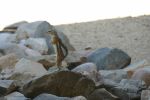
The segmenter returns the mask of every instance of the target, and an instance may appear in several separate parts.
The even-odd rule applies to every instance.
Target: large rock
[[[133,80],[129,79],[131,80],[125,79],[123,79],[118,85],[117,87],[114,87],[109,90],[112,92],[112,93],[120,98],[122,99],[120,100],[127,100],[140,99],[142,89],[145,89],[146,88],[145,83],[144,81],[137,80]]]
[[[3,100],[32,100],[28,98],[27,98],[22,94],[18,92],[14,92],[10,94],[9,94],[3,98],[5,99]],[[1,100],[1,99],[0,98],[0,100]]]
[[[14,67],[18,60],[17,56],[13,53],[10,53],[10,54],[0,57],[0,69],[9,68],[14,68]]]
[[[134,79],[141,80],[145,81],[146,85],[150,86],[150,65],[149,67],[141,68],[135,71],[131,78]]]
[[[18,28],[16,32],[18,40],[25,39],[29,37],[37,37],[35,38],[41,37],[51,29],[52,29],[52,27],[48,22],[44,21],[36,21],[38,22],[34,22],[22,25],[19,27]]]
[[[16,86],[14,81],[12,80],[0,80],[0,96],[3,96],[8,94],[15,90],[16,90]]]
[[[59,97],[55,95],[44,93],[43,93],[39,95],[32,100],[87,100],[85,97],[81,96],[77,96],[72,98],[66,97]]]
[[[150,100],[150,90],[143,90],[141,94],[141,100]]]
[[[88,100],[118,100],[118,98],[112,94],[108,92],[108,91],[103,88],[101,89],[97,89],[89,95]]]
[[[92,62],[96,64],[98,68],[98,70],[103,69],[120,69],[125,67],[130,64],[131,60],[131,59],[126,53],[119,49],[115,48],[101,48],[103,49],[99,49],[90,54],[89,54],[88,58],[88,62]]]
[[[25,43],[26,46],[41,53],[42,54],[47,54],[48,50],[48,47],[45,39],[43,38],[30,38],[26,40]]]
[[[36,76],[40,76],[43,75],[47,73],[46,69],[44,68],[42,64],[32,61],[28,60],[24,58],[20,59],[16,64],[15,69],[15,73],[23,73],[21,74],[26,73]]]
[[[76,72],[78,72],[84,75],[85,75],[91,79],[95,82],[96,82],[100,81],[101,77],[100,79],[100,74],[98,73],[96,65],[92,63],[84,63],[86,64],[82,64],[78,66],[71,71]]]
[[[16,32],[17,36],[17,38],[19,41],[23,39],[26,39],[30,37],[38,38],[41,37],[45,37],[46,39],[47,44],[49,49],[49,53],[54,53],[54,50],[52,44],[50,43],[51,39],[51,37],[46,33],[51,30],[56,30],[58,34],[58,35],[61,39],[63,43],[67,46],[68,50],[75,50],[73,46],[70,44],[69,40],[65,34],[61,32],[60,32],[57,30],[51,25],[47,22],[45,21],[37,21],[35,22],[34,22],[22,25],[18,28]]]
[[[131,77],[135,71],[139,69],[140,68],[144,68],[142,67],[148,66],[148,61],[144,59],[144,60],[134,63],[130,65],[123,69],[123,70],[127,71],[128,74],[128,78],[132,78]]]
[[[100,70],[99,73],[104,79],[108,79],[113,80],[117,82],[119,82],[123,79],[126,79],[127,77],[127,72],[121,69],[117,70]]]
[[[80,95],[82,95],[86,97],[94,90],[95,86],[94,82],[86,77],[79,73],[75,73],[70,71],[59,71],[61,72],[56,72],[45,75],[38,78],[32,81],[31,81],[25,85],[24,85],[23,89],[23,93],[26,97],[30,97],[33,98],[37,96],[42,93],[48,93],[53,94],[59,96],[68,97],[72,97]]]

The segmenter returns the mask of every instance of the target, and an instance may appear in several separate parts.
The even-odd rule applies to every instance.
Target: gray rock
[[[39,52],[42,54],[47,54],[48,50],[48,47],[45,39],[43,38],[29,38],[25,41],[25,45],[30,48]]]
[[[70,100],[70,98],[68,97],[59,97],[55,95],[44,93],[43,93],[39,95],[32,100]]]
[[[13,28],[17,28],[22,25],[25,24],[29,23],[26,21],[19,21],[21,22],[17,22],[12,24],[5,27],[3,28],[6,29]]]
[[[32,100],[28,98],[27,98],[22,94],[18,92],[14,92],[10,94],[9,94],[3,98],[5,99],[3,100]],[[1,100],[1,99],[0,98],[0,100]]]
[[[78,51],[69,52],[68,56],[65,58],[66,63],[67,61],[68,67],[70,70],[80,65],[81,64],[85,63],[87,60],[87,55],[91,53],[93,51],[89,50],[81,50],[83,51],[80,50]]]
[[[115,96],[103,88],[101,89],[97,89],[89,95],[88,100],[118,100],[118,97]]]
[[[44,68],[48,70],[49,68],[55,65],[55,62],[56,56],[52,55],[43,55],[39,56],[34,56],[30,57],[32,56],[26,58],[32,61],[34,61],[40,63],[44,66]]]
[[[126,79],[127,77],[127,72],[121,69],[117,70],[100,70],[99,73],[104,79],[109,79],[114,81],[119,82],[123,79]]]
[[[141,100],[150,100],[150,90],[143,90],[141,94]]]
[[[18,40],[25,39],[29,37],[36,37],[36,38],[44,36],[44,34],[46,34],[49,30],[53,28],[48,22],[44,21],[38,21],[34,22],[22,25],[19,27],[18,28],[16,32]]]
[[[7,32],[5,33],[0,33],[0,43],[17,43],[16,36],[16,34],[12,34]]]
[[[120,69],[125,67],[130,64],[131,60],[131,59],[126,53],[119,49],[115,48],[101,48],[103,49],[99,49],[95,51],[88,56],[88,62],[92,62],[96,64],[98,68],[98,70],[103,69]]]
[[[68,100],[87,100],[85,97],[81,96],[77,96],[75,97],[74,97]]]
[[[28,60],[24,58],[21,59],[16,63],[15,68],[15,73],[23,73],[21,74],[26,73],[27,73],[34,76],[39,76],[43,75],[47,73],[46,69],[44,68],[42,64]]]
[[[68,97],[59,97],[55,95],[44,93],[43,93],[39,95],[32,100],[87,100],[85,97],[81,96],[77,96],[72,98]]]
[[[2,32],[15,33],[18,27],[24,24],[28,24],[27,23],[26,21],[21,21],[16,23],[15,23],[5,27],[1,32]]]
[[[8,78],[14,74],[14,67],[12,68],[6,68],[2,69],[2,70],[0,74],[0,79],[3,80]]]
[[[74,72],[78,72],[84,75],[85,75],[91,79],[95,82],[101,81],[99,80],[101,79],[100,76],[102,76],[98,73],[96,65],[92,63],[84,63],[86,64],[82,64],[71,70]]]
[[[34,57],[41,56],[41,52],[40,54],[39,52],[29,48],[28,47],[25,51],[26,55],[32,57]]]
[[[30,97],[33,98],[37,96],[42,93],[48,93],[53,94],[59,96],[68,97],[72,97],[80,95],[82,95],[86,97],[95,89],[95,85],[93,81],[78,73],[76,73],[69,71],[62,71],[58,72],[51,73],[40,77],[36,79],[31,81],[28,83],[24,85],[23,89],[23,93],[26,97]]]
[[[61,32],[60,32],[57,30],[51,25],[47,22],[45,21],[37,21],[35,22],[34,22],[22,25],[18,28],[16,32],[17,36],[17,40],[19,40],[19,41],[23,39],[26,39],[30,37],[35,38],[43,37],[46,38],[46,42],[48,46],[49,50],[49,54],[54,53],[54,49],[51,43],[50,44],[51,38],[47,33],[49,30],[56,30],[58,34],[58,35],[61,39],[63,43],[67,46],[68,50],[75,50],[73,46],[70,44],[69,40],[65,34]]]
[[[128,100],[139,99],[141,94],[142,89],[143,89],[147,88],[145,86],[145,82],[143,81],[138,80],[134,80],[128,79],[130,80],[126,79],[123,79],[118,85],[117,87],[111,88],[111,92],[115,95],[121,98],[121,100]]]
[[[9,33],[1,33],[0,36],[0,42],[3,43],[4,41],[4,43],[9,41],[8,38],[13,35]]]
[[[114,87],[117,87],[119,83],[116,83],[115,81],[108,79],[103,79],[103,83],[102,87],[103,87],[109,90],[110,89]]]
[[[10,53],[14,53],[18,56],[16,57],[23,58],[21,57],[26,57],[25,50],[25,48],[21,46],[17,45],[19,44],[11,43],[1,43],[0,46],[0,52],[4,54],[5,55]]]
[[[8,94],[15,90],[16,90],[16,86],[14,81],[12,80],[0,80],[0,96],[3,96]]]

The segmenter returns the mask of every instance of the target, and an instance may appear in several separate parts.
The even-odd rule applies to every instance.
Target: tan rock
[[[150,65],[149,67],[141,68],[135,71],[131,78],[134,79],[141,80],[145,81],[146,85],[150,86],[148,85],[150,85]]]
[[[130,77],[131,79],[131,77],[136,70],[140,68],[142,68],[146,66],[148,66],[148,61],[144,59],[145,60],[140,61],[136,63],[134,63],[130,65],[123,69],[123,70],[127,71],[129,79]]]
[[[47,73],[46,69],[44,68],[42,64],[32,61],[28,60],[24,58],[20,59],[16,64],[15,69],[15,74],[16,72],[21,73],[26,73],[36,76],[40,76],[46,73]]]
[[[6,68],[10,68],[14,66],[15,66],[15,65],[18,60],[17,56],[13,53],[0,57],[0,68],[4,69],[4,68],[8,67]]]

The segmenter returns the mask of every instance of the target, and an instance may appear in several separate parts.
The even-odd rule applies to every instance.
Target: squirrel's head
[[[56,36],[57,34],[58,33],[54,30],[50,30],[47,32],[49,35]]]

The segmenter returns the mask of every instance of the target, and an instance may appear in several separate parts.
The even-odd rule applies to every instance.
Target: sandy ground
[[[150,16],[141,16],[139,17],[134,17],[118,18],[114,19],[100,20],[96,21],[79,23],[64,25],[60,25],[56,26],[56,28],[64,32],[69,38],[71,43],[77,50],[81,50],[85,48],[86,47],[92,47],[93,49],[105,47],[115,47],[121,49],[126,52],[130,55],[132,59],[132,63],[135,62],[145,59],[147,59],[149,62],[150,64]]]

